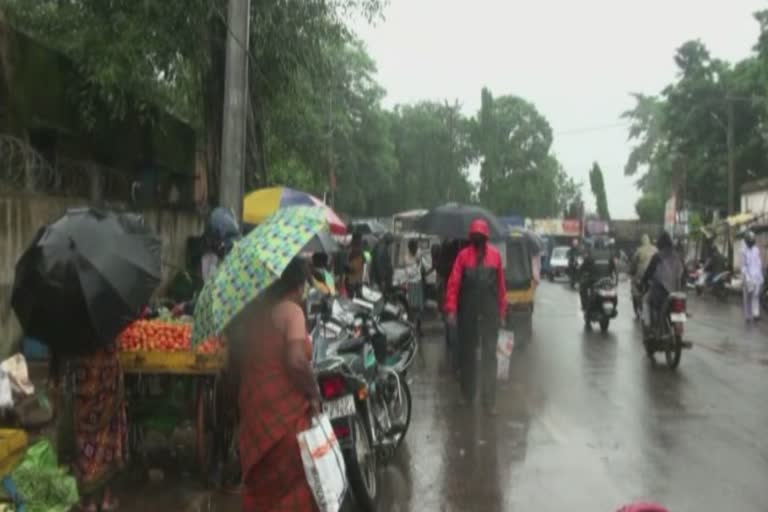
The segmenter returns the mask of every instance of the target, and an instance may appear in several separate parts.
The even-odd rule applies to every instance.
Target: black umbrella
[[[529,230],[522,228],[515,227],[510,229],[512,233],[519,233],[523,237],[530,252],[534,256],[541,254],[543,252],[545,244],[544,243],[537,234]]]
[[[53,223],[41,229],[17,263],[12,294],[12,306],[26,334],[39,339],[60,354],[83,354],[112,342],[125,327],[139,315],[161,280],[161,242],[144,225],[140,216],[99,211],[94,209],[71,209]]]
[[[311,239],[307,245],[303,248],[302,252],[318,253],[319,252],[329,254],[337,253],[340,249],[339,245],[330,233],[326,232],[320,232]]]
[[[432,234],[445,239],[467,239],[471,222],[480,218],[487,221],[492,239],[500,239],[509,234],[508,228],[493,214],[485,209],[478,206],[470,206],[453,203],[449,203],[431,210],[415,224],[417,231],[428,234]]]

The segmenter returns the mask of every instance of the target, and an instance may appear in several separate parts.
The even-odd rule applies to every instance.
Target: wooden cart
[[[223,350],[216,353],[143,351],[121,352],[119,356],[126,379],[126,386],[135,396],[148,392],[148,387],[141,384],[147,378],[169,382],[173,379],[186,378],[195,382],[194,417],[196,449],[196,456],[201,474],[207,481],[214,458],[224,455],[216,447],[231,442],[234,431],[228,415],[222,410],[222,404],[227,400],[222,378],[227,359],[227,352]],[[143,439],[143,433],[132,424],[130,446],[132,451],[136,452]]]

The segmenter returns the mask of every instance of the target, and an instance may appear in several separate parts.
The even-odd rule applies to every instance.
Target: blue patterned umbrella
[[[213,278],[208,281],[201,292],[195,308],[192,344],[196,345],[213,336],[221,334],[230,322],[252,301],[277,280],[293,258],[297,256],[313,237],[328,228],[325,210],[318,207],[298,206],[280,209],[236,244]]]

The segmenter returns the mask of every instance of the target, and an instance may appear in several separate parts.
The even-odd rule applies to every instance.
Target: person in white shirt
[[[408,251],[405,258],[405,277],[407,289],[407,299],[411,315],[415,321],[418,334],[421,335],[421,317],[424,306],[424,297],[423,276],[426,270],[424,259],[419,249],[418,240],[412,238],[408,243]]]
[[[751,231],[747,231],[744,237],[744,244],[742,250],[743,298],[743,308],[746,322],[757,321],[760,319],[760,303],[759,299],[764,279],[762,261],[760,251],[755,242],[755,234]]]

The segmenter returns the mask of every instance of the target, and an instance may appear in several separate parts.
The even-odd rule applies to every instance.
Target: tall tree
[[[481,107],[476,120],[473,139],[481,160],[481,179],[479,198],[482,203],[499,213],[513,212],[533,217],[557,216],[563,211],[562,196],[559,185],[566,183],[561,176],[562,170],[551,150],[553,136],[549,123],[532,104],[517,96],[502,96],[495,99],[488,89],[483,89],[481,95]]]
[[[147,103],[158,103],[192,121],[200,131],[207,152],[209,188],[215,196],[218,173],[224,84],[223,73],[226,29],[226,2],[219,0],[85,0],[63,2],[59,0],[0,0],[0,7],[7,8],[12,23],[68,53],[85,79],[85,90],[74,91],[85,123],[93,128],[97,118],[106,113],[109,119],[120,119],[130,110],[145,112]],[[250,79],[250,109],[248,121],[248,183],[254,186],[267,181],[266,114],[279,96],[293,93],[296,100],[308,74],[312,88],[328,89],[329,71],[333,66],[325,46],[350,40],[345,18],[352,13],[372,17],[381,11],[382,0],[315,0],[253,0],[251,4]]]
[[[603,173],[598,163],[594,162],[589,175],[591,189],[596,201],[596,207],[598,216],[603,220],[610,221],[610,216],[608,206]]]

